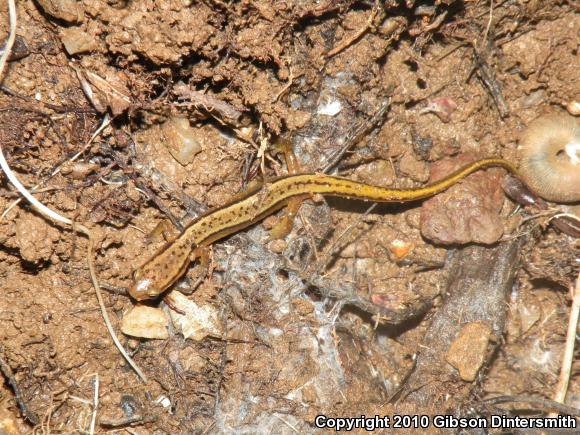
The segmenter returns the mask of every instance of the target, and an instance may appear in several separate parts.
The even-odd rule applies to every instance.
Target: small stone
[[[401,239],[394,239],[389,243],[388,248],[391,255],[394,261],[398,261],[402,259],[408,255],[410,251],[414,248],[414,244],[408,241]]]
[[[424,238],[442,245],[475,243],[490,244],[497,242],[504,232],[503,221],[500,215],[505,197],[501,185],[503,174],[498,168],[475,173],[457,183],[446,191],[423,202],[421,209],[421,233]],[[458,168],[476,159],[472,156],[466,154],[457,156],[452,159],[441,160],[433,164],[431,168],[432,172],[431,182],[439,180]]]
[[[185,166],[193,161],[194,156],[201,151],[201,146],[198,139],[199,131],[191,127],[187,118],[179,117],[171,117],[161,126],[161,132],[164,138],[164,144],[174,159],[178,161],[181,165]]]
[[[273,240],[270,244],[269,246],[271,251],[279,254],[283,252],[286,248],[287,247],[287,243],[283,240]]]
[[[460,378],[467,382],[472,382],[475,380],[477,373],[483,364],[485,360],[488,345],[491,333],[491,328],[487,323],[476,321],[464,325],[459,333],[458,337],[452,342],[447,353],[446,358],[448,363],[458,370]]]
[[[37,0],[38,4],[46,14],[69,23],[78,23],[82,21],[84,13],[81,3],[74,0]]]
[[[20,217],[16,220],[15,229],[15,236],[16,244],[19,249],[20,255],[24,261],[37,264],[50,259],[55,249],[54,243],[59,237],[58,231],[44,219],[30,213],[22,213]]]
[[[576,116],[580,115],[580,102],[575,100],[571,100],[567,105],[566,108],[569,113],[574,116]]]
[[[69,55],[73,55],[92,51],[97,48],[97,44],[94,38],[86,32],[78,28],[72,27],[70,28],[62,29],[60,37],[65,49]]]
[[[167,339],[169,336],[167,327],[169,322],[167,316],[161,309],[142,305],[136,306],[123,317],[121,324],[121,331],[126,335],[136,337],[152,339]]]

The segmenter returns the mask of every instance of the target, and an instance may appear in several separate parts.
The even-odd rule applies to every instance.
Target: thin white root
[[[0,57],[0,83],[2,82],[4,75],[4,71],[6,64],[7,60],[10,55],[15,41],[17,20],[15,4],[14,0],[8,0],[9,22],[9,33],[7,41],[5,47],[4,51]]]
[[[36,208],[44,215],[54,220],[64,224],[71,225],[74,230],[87,236],[89,241],[87,251],[87,259],[92,283],[94,287],[104,321],[110,335],[115,345],[126,360],[144,382],[147,382],[147,378],[136,364],[126,352],[116,336],[105,307],[100,286],[98,282],[94,266],[93,259],[94,238],[90,230],[84,226],[58,214],[41,203],[22,185],[10,168],[7,163],[0,146],[0,166],[9,180],[22,195]]]
[[[94,238],[89,229],[53,211],[37,200],[20,182],[9,166],[3,154],[2,149],[0,145],[0,166],[9,180],[20,193],[36,208],[44,215],[58,222],[72,226],[73,230],[80,232],[87,236],[89,241],[88,246],[87,258],[91,279],[96,292],[97,297],[105,324],[112,339],[115,345],[124,358],[143,381],[147,383],[147,378],[136,364],[125,351],[118,339],[114,331],[107,313],[98,281],[96,275],[93,262],[93,256]],[[0,58],[0,83],[2,82],[5,65],[14,43],[17,19],[14,0],[8,0],[9,15],[10,23],[10,32],[4,53]],[[93,136],[92,140],[106,125],[108,118],[106,118],[101,127]]]
[[[577,328],[580,310],[580,274],[579,272],[573,291],[573,298],[570,313],[565,348],[558,382],[553,400],[560,403],[564,403],[568,387],[573,359]],[[559,413],[550,413],[549,417],[556,417]]]
[[[49,179],[53,177],[61,171],[63,165],[75,161],[81,154],[85,152],[92,143],[97,136],[110,124],[111,120],[107,113],[100,125],[80,151],[68,160],[60,165],[50,174]],[[0,221],[4,219],[7,215],[22,199],[20,198],[10,204],[2,214],[0,217]],[[40,187],[42,183],[40,183],[31,188],[32,192],[33,191]]]
[[[99,385],[100,385],[98,373],[96,372],[94,380],[94,390],[92,408],[92,412],[90,426],[89,435],[94,435],[96,422],[97,412],[99,400]]]
[[[127,353],[118,339],[115,333],[106,310],[100,286],[97,280],[96,274],[93,261],[93,255],[94,239],[92,233],[87,228],[80,224],[74,223],[72,228],[85,234],[89,240],[87,251],[87,258],[91,279],[93,284],[104,321],[108,331],[114,343],[118,350],[144,383],[148,382],[147,377]]]

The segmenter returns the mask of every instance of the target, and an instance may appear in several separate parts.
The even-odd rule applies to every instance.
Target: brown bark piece
[[[489,342],[499,343],[502,336],[506,319],[506,297],[511,288],[521,242],[517,239],[491,248],[471,246],[458,251],[451,262],[451,268],[447,290],[444,294],[448,295],[443,305],[434,316],[423,341],[422,350],[417,359],[416,367],[403,391],[403,398],[408,392],[405,400],[416,403],[418,407],[431,406],[435,409],[452,408],[451,400],[459,405],[468,397],[473,387],[469,384],[458,381],[457,372],[447,361],[452,345],[457,349],[462,345],[456,338],[467,325],[475,323],[484,324],[490,329]],[[477,365],[481,367],[492,353],[494,346],[488,345],[484,360]]]

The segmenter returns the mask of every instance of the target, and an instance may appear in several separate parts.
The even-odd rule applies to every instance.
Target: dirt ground
[[[551,226],[548,215],[532,207],[519,208],[502,193],[503,169],[480,171],[448,191],[423,203],[385,204],[368,211],[369,203],[315,197],[304,202],[288,237],[270,242],[267,231],[278,221],[274,217],[212,245],[210,277],[196,263],[173,288],[190,295],[180,306],[197,307],[196,316],[180,316],[160,300],[146,302],[146,320],[159,319],[161,339],[136,338],[120,332],[136,302],[126,295],[133,271],[164,245],[155,228],[166,220],[181,228],[197,216],[242,192],[251,181],[286,174],[286,164],[274,143],[291,142],[303,172],[321,172],[332,162],[331,173],[374,184],[404,188],[419,187],[478,157],[495,156],[518,162],[518,135],[538,114],[560,111],[579,99],[578,50],[580,19],[573,1],[531,0],[475,1],[279,1],[24,0],[18,3],[18,42],[0,91],[0,145],[11,168],[27,188],[39,185],[36,198],[55,211],[90,228],[95,237],[94,261],[110,318],[122,344],[149,380],[143,383],[115,348],[103,322],[87,266],[87,238],[45,218],[24,202],[4,176],[0,177],[0,351],[3,376],[0,393],[0,434],[92,432],[162,433],[313,433],[315,416],[445,414],[458,416],[547,415],[546,407],[512,400],[500,405],[487,400],[499,396],[551,398],[557,382],[568,318],[570,289],[580,268],[580,240]],[[574,362],[566,404],[578,408],[580,397],[579,366]],[[462,326],[440,351],[441,327]],[[9,33],[5,5],[0,12],[0,36]],[[461,302],[461,314],[445,318]],[[455,294],[474,298],[450,303]],[[554,203],[551,210],[575,211]]]

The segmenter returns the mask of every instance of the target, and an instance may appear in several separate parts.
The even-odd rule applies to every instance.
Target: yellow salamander
[[[340,177],[314,173],[285,176],[269,182],[233,201],[202,215],[196,219],[174,240],[168,243],[154,256],[134,272],[132,284],[129,289],[129,293],[135,300],[143,300],[157,297],[167,289],[185,273],[197,247],[206,247],[216,241],[243,229],[262,219],[285,206],[291,198],[306,198],[315,194],[379,202],[408,202],[430,197],[447,189],[461,179],[482,168],[491,167],[502,167],[519,177],[517,169],[508,161],[497,158],[489,158],[476,161],[427,186],[409,189],[394,189],[367,184]]]

